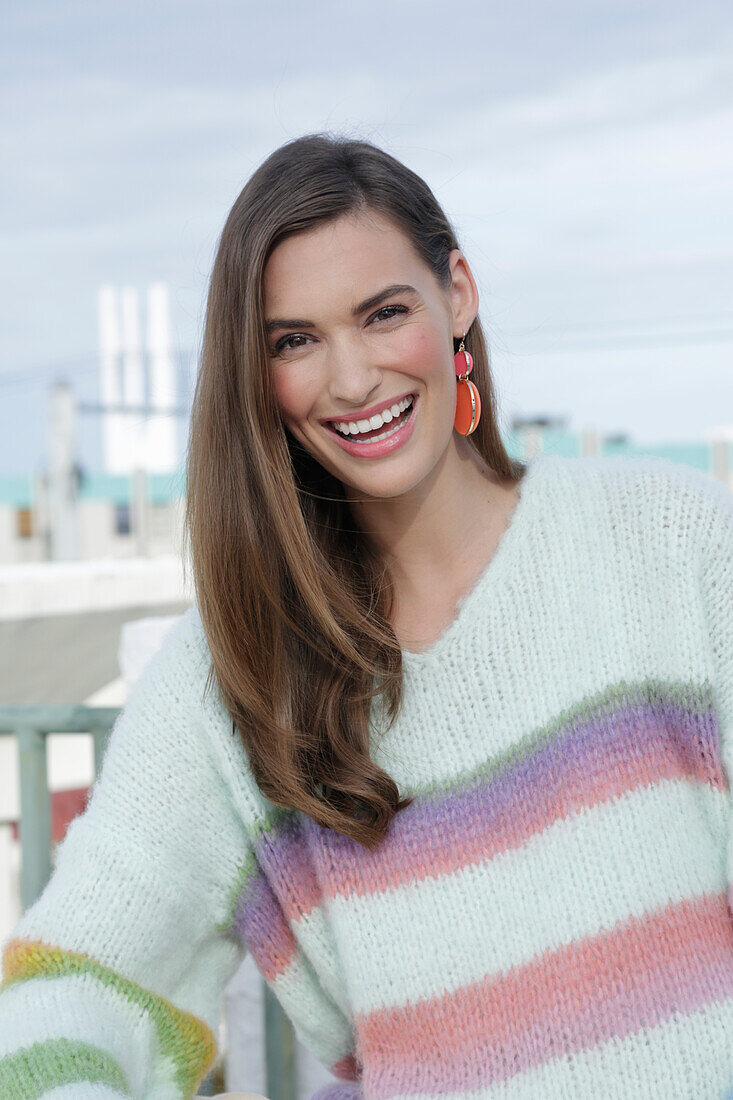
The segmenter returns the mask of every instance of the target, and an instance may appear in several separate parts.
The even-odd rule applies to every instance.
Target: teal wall
[[[648,446],[638,445],[625,440],[615,441],[611,438],[600,443],[599,453],[606,455],[655,455],[713,474],[712,444],[708,442],[661,443]],[[132,498],[132,478],[127,475],[113,475],[89,472],[83,475],[79,493],[79,500],[103,500],[115,504],[130,503]],[[164,504],[182,497],[185,491],[185,469],[181,467],[169,474],[154,474],[149,477],[149,499],[156,504]],[[581,436],[551,425],[541,430],[541,451],[570,457],[579,457],[581,453]],[[0,504],[30,508],[32,501],[32,478],[23,475],[0,476]],[[504,434],[506,447],[513,457],[524,458],[524,430],[514,430]],[[733,442],[727,442],[728,454],[727,469],[733,472]]]
[[[122,504],[132,502],[132,478],[128,475],[114,475],[90,472],[83,475],[78,497],[81,501],[98,500],[107,501],[114,504]],[[157,504],[164,504],[183,496],[185,489],[185,473],[182,468],[169,474],[151,474],[148,479],[148,495],[151,502]],[[0,504],[30,507],[33,493],[32,477],[23,475],[4,476],[0,475]]]

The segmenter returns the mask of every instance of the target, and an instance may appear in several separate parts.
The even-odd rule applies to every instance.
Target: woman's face
[[[392,497],[408,492],[429,474],[454,439],[453,422],[457,400],[452,338],[463,336],[477,313],[478,297],[474,280],[460,251],[449,254],[454,284],[444,291],[401,230],[382,214],[370,211],[345,216],[308,232],[289,237],[274,248],[264,271],[265,314],[274,388],[282,417],[290,432],[319,463],[360,496]],[[375,415],[387,409],[381,420]]]

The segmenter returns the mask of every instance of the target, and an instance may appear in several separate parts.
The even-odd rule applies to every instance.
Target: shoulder
[[[178,694],[188,696],[193,688],[207,677],[211,657],[197,604],[191,604],[172,624],[162,637],[157,648],[143,666],[141,673],[131,686],[128,699],[146,694],[154,685],[156,692],[166,687]]]
[[[182,726],[186,728],[189,744],[191,731],[202,724],[204,689],[210,662],[210,658],[197,609],[191,606],[175,620],[163,635],[151,655],[144,658],[138,675],[133,679],[110,736],[110,748],[137,743],[141,749],[146,743],[160,745],[167,741],[180,742]]]
[[[637,499],[657,499],[671,492],[691,492],[721,485],[725,492],[726,487],[707,473],[691,466],[658,455],[648,454],[632,455],[618,454],[614,455],[589,455],[581,457],[545,456],[546,461],[558,463],[577,487],[584,486],[601,491],[609,491],[615,494],[628,492]]]
[[[174,622],[132,685],[110,733],[102,770],[103,781],[95,798],[95,805],[118,798],[121,792],[131,792],[130,799],[136,800],[142,787],[155,792],[154,801],[165,803],[165,789],[173,788],[198,807],[200,794],[217,804],[225,791],[227,803],[235,806],[239,817],[250,825],[270,808],[257,788],[242,741],[233,728],[233,720],[223,700],[214,674],[209,680],[212,659],[199,609],[194,603]]]
[[[702,549],[707,536],[719,526],[729,524],[733,515],[733,493],[723,481],[700,469],[656,455],[596,455],[577,458],[552,458],[569,499],[579,509],[601,509],[606,519],[635,538],[647,540],[662,539],[667,550],[696,551]]]
[[[165,635],[159,647],[130,691],[124,710],[129,717],[127,735],[128,740],[152,738],[165,754],[191,770],[191,774],[201,773],[203,757],[207,758],[227,788],[243,819],[250,821],[263,819],[273,812],[274,807],[261,792],[254,778],[246,750],[219,689],[217,677],[212,672],[213,661],[200,611],[195,601],[177,620]]]

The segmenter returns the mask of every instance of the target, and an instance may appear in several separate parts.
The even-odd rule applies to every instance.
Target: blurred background
[[[479,0],[345,0],[310,3],[181,0],[153,3],[28,0],[3,6],[0,213],[3,250],[0,303],[0,704],[57,706],[85,705],[119,707],[143,664],[193,596],[184,583],[181,558],[184,451],[209,272],[225,216],[250,174],[275,147],[308,131],[338,132],[379,143],[426,179],[453,222],[478,282],[507,445],[513,454],[652,453],[695,466],[733,486],[733,8],[722,0],[671,0],[488,4]],[[0,735],[0,941],[43,880],[44,865],[22,879],[19,821],[53,851],[94,779],[94,736],[66,731],[60,718],[34,742],[34,783],[20,784],[18,737]],[[244,1067],[231,1072],[229,1086],[263,1090],[257,1051],[240,1042]]]

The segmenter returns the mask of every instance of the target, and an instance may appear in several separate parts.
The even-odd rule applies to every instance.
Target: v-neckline
[[[520,537],[533,492],[537,472],[548,456],[542,453],[537,453],[524,461],[525,470],[518,484],[518,498],[509,516],[507,524],[491,556],[472,584],[456,603],[454,617],[437,637],[425,649],[413,650],[401,647],[403,668],[414,669],[442,657],[454,638],[461,632],[469,618],[473,603],[492,585],[496,584],[505,571],[510,567],[513,550]]]

